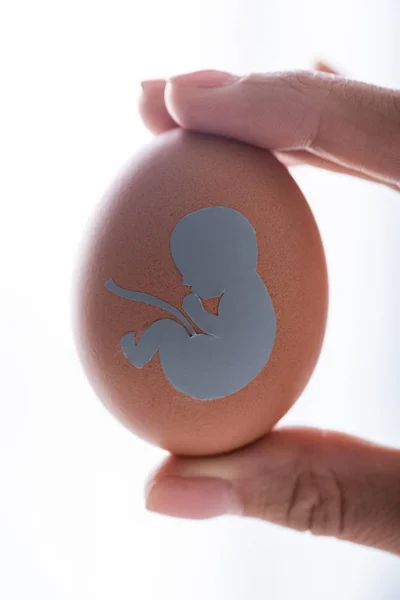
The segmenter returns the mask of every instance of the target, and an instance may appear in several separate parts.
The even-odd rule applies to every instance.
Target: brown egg
[[[318,358],[326,324],[328,293],[326,264],[320,236],[308,204],[287,170],[269,153],[233,140],[175,130],[158,136],[125,167],[107,194],[85,238],[77,285],[75,330],[79,354],[92,387],[109,410],[138,436],[177,454],[206,455],[232,450],[253,441],[269,431],[296,401],[310,378]]]

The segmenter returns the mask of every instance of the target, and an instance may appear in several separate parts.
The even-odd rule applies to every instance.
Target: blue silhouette
[[[245,386],[260,373],[270,356],[276,336],[276,317],[272,301],[264,283],[256,272],[258,252],[255,231],[247,219],[236,210],[223,207],[210,207],[191,213],[180,220],[173,230],[170,242],[172,257],[183,278],[183,284],[191,287],[191,293],[184,298],[182,309],[202,333],[198,335],[187,318],[176,308],[148,294],[122,289],[111,279],[105,284],[109,290],[123,298],[155,305],[173,314],[180,322],[167,318],[156,321],[144,331],[136,344],[134,332],[126,333],[121,339],[121,348],[127,359],[137,368],[141,368],[150,361],[158,350],[163,371],[169,382],[178,390],[195,399],[208,400],[229,396]],[[218,315],[209,314],[203,307],[202,300],[219,297]]]

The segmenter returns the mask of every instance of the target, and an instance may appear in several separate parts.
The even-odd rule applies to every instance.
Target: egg
[[[321,238],[310,208],[289,172],[271,153],[234,140],[176,129],[157,136],[124,166],[100,203],[83,239],[76,281],[74,328],[78,354],[91,385],[105,406],[136,435],[170,452],[183,455],[209,455],[229,451],[250,443],[267,433],[290,408],[303,391],[317,363],[323,341],[327,315],[328,289],[326,264]]]

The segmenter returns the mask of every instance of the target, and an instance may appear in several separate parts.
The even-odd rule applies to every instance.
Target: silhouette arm
[[[183,299],[183,308],[187,314],[198,327],[202,331],[207,334],[217,337],[219,336],[220,324],[220,318],[205,311],[200,298],[194,294],[190,294]]]
[[[138,302],[142,302],[166,310],[172,314],[183,323],[191,335],[195,335],[195,330],[185,317],[179,310],[165,302],[146,293],[129,290],[119,287],[111,278],[105,283],[105,287],[114,294],[122,298]]]

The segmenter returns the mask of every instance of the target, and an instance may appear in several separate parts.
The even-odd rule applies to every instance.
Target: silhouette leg
[[[145,330],[136,345],[135,341],[135,337],[133,332],[126,333],[121,339],[120,344],[124,354],[131,364],[138,368],[143,368],[143,366],[151,360],[161,345],[167,346],[177,340],[177,335],[182,339],[189,337],[184,327],[178,323],[170,319],[163,319],[154,323]]]

